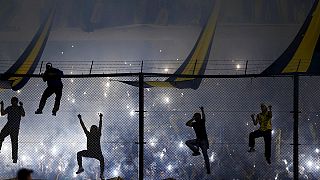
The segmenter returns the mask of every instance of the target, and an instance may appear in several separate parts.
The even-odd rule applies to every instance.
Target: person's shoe
[[[42,110],[37,109],[35,112],[35,114],[42,114]]]
[[[266,158],[267,163],[268,163],[270,166],[271,162],[270,158]]]
[[[13,163],[17,163],[17,159],[13,159]]]
[[[247,151],[250,152],[254,152],[257,151],[253,148],[251,148]]]
[[[84,172],[84,168],[83,167],[79,167],[78,172],[77,170],[76,174],[80,174],[80,173]]]
[[[103,174],[100,174],[100,179],[102,180],[106,179],[105,178]]]
[[[198,152],[194,152],[193,151],[192,156],[198,156],[202,153]]]
[[[55,116],[56,116],[56,111],[52,111],[52,115]]]

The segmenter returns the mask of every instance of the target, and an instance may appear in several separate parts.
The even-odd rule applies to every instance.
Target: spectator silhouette
[[[11,103],[12,105],[4,109],[4,105],[3,101],[0,102],[1,106],[1,116],[2,116],[7,114],[7,118],[8,120],[6,124],[3,128],[0,133],[0,149],[1,151],[2,144],[5,138],[10,135],[12,147],[12,155],[13,163],[17,163],[18,155],[18,138],[20,125],[21,117],[25,117],[25,113],[22,102],[21,101],[20,103],[17,97],[12,97],[11,99]],[[19,106],[18,103],[18,101],[19,102]]]
[[[209,174],[211,173],[210,169],[210,165],[208,156],[207,151],[209,148],[209,144],[206,131],[205,122],[205,117],[204,108],[202,107],[200,107],[202,114],[202,119],[200,113],[195,113],[192,119],[187,122],[186,125],[193,128],[195,132],[196,136],[196,139],[186,141],[186,145],[193,151],[193,156],[197,156],[200,155],[199,149],[200,147],[205,161],[205,165],[207,170],[207,174]]]
[[[44,74],[42,76],[44,82],[47,82],[47,87],[42,95],[39,106],[35,113],[36,114],[42,114],[42,111],[45,106],[46,102],[46,101],[52,94],[56,94],[56,96],[53,110],[52,111],[52,115],[56,116],[56,113],[59,109],[61,99],[62,95],[63,83],[62,85],[61,77],[63,76],[63,72],[61,70],[54,68],[53,68],[51,63],[47,63],[46,66],[46,70]]]
[[[89,132],[88,130],[87,130],[83,122],[82,118],[80,114],[78,116],[81,125],[87,137],[87,150],[84,150],[77,153],[77,159],[79,167],[78,172],[77,170],[76,174],[79,174],[85,171],[82,165],[82,157],[85,157],[94,158],[100,161],[100,178],[104,180],[104,158],[101,150],[101,146],[100,142],[102,125],[102,118],[103,116],[100,112],[99,116],[100,118],[99,123],[99,127],[95,126],[97,125],[92,125]]]
[[[32,175],[31,175],[33,172],[33,170],[23,168],[21,169],[17,172],[17,179],[20,180],[32,180]]]

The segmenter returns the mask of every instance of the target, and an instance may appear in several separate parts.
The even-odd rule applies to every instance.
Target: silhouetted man
[[[205,122],[205,117],[204,108],[202,107],[200,107],[202,114],[202,119],[200,113],[195,113],[192,119],[187,122],[186,125],[193,128],[196,134],[196,139],[186,141],[186,145],[193,151],[193,156],[197,156],[200,155],[199,149],[200,147],[204,158],[207,171],[207,174],[210,174],[210,165],[208,156],[207,151],[209,149],[209,145],[206,131]]]
[[[92,125],[89,132],[88,130],[87,130],[83,122],[81,115],[79,113],[78,117],[80,121],[80,123],[87,137],[87,150],[84,150],[77,153],[77,159],[79,167],[78,172],[77,170],[76,174],[79,174],[85,171],[82,165],[82,157],[85,157],[94,158],[100,161],[100,178],[103,179],[104,179],[104,158],[101,149],[100,141],[101,135],[102,123],[102,119],[103,115],[100,113],[99,115],[100,119],[99,123],[99,127],[95,126],[97,125]]]
[[[23,107],[23,103],[19,102],[18,97],[12,97],[11,99],[11,103],[12,105],[7,107],[5,110],[3,101],[0,102],[1,106],[1,116],[6,115],[7,113],[7,118],[8,120],[6,124],[3,128],[0,133],[0,149],[1,151],[2,144],[5,138],[10,135],[12,147],[12,155],[13,163],[17,163],[18,155],[18,138],[20,125],[21,117],[25,117],[25,112]],[[19,103],[19,105],[18,106],[18,101]]]
[[[32,176],[33,170],[23,168],[19,170],[17,174],[17,179],[20,180],[32,180]]]
[[[250,133],[249,138],[249,146],[250,148],[248,152],[253,152],[255,151],[254,146],[255,148],[255,138],[263,137],[264,138],[265,146],[265,157],[268,164],[271,164],[271,159],[270,161],[271,155],[271,148],[272,130],[272,126],[271,122],[272,116],[272,109],[271,111],[272,106],[270,104],[269,108],[269,112],[267,107],[265,104],[261,104],[261,110],[262,112],[258,114],[256,118],[255,119],[255,114],[252,114],[251,116],[253,123],[255,126],[259,123],[260,124],[260,128],[259,129],[255,131]]]
[[[46,66],[46,70],[42,77],[44,82],[47,82],[47,87],[42,95],[38,109],[36,110],[35,114],[42,114],[42,111],[46,103],[46,101],[52,94],[56,94],[55,100],[54,107],[52,111],[52,115],[56,116],[56,113],[59,109],[61,99],[62,95],[63,83],[62,85],[61,77],[63,76],[63,72],[61,70],[54,68],[53,68],[51,63],[47,63]]]

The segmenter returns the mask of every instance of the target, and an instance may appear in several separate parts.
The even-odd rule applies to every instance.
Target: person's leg
[[[188,140],[184,143],[193,151],[193,155],[195,155],[193,156],[200,155],[199,149],[199,145],[198,140],[194,139],[192,140]]]
[[[100,161],[100,178],[103,179],[104,179],[104,169],[105,165],[104,162],[104,158],[102,154],[102,152],[97,159]]]
[[[4,139],[10,134],[10,129],[6,124],[1,131],[0,134],[0,152],[1,150]]]
[[[271,130],[267,130],[269,131],[265,131],[264,134],[265,150],[265,157],[268,163],[271,164],[271,159],[270,161],[271,155],[271,145],[272,135]]]
[[[12,157],[13,163],[17,163],[18,155],[18,141],[19,129],[17,129],[13,130],[10,134],[11,141],[12,147]]]
[[[255,138],[263,137],[262,136],[262,134],[260,130],[256,130],[256,131],[250,133],[249,136],[249,145],[250,149],[249,152],[251,152],[255,151],[254,146],[255,148]]]
[[[77,154],[77,160],[79,168],[77,172],[75,173],[78,174],[79,174],[83,172],[84,170],[83,166],[82,165],[82,157],[87,157],[89,156],[89,152],[86,150],[82,150],[84,151],[79,151]]]
[[[45,105],[47,100],[54,92],[51,88],[47,87],[42,95],[39,105],[38,110],[37,108],[36,114],[41,114],[43,109]]]
[[[207,153],[208,147],[208,141],[205,141],[205,140],[201,142],[200,147],[205,161],[206,171],[207,169],[207,174],[210,174],[211,173],[210,166],[209,158]]]
[[[59,110],[61,98],[62,96],[62,87],[60,88],[55,89],[55,93],[56,95],[55,100],[54,107],[52,111],[53,115],[56,115],[56,112]]]

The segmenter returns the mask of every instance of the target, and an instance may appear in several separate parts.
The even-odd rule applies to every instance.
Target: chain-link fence
[[[293,179],[293,126],[294,82],[292,76],[274,77],[227,77],[203,76],[201,85],[197,90],[170,88],[144,88],[144,130],[140,129],[140,133],[144,133],[144,140],[143,167],[139,165],[139,129],[139,88],[121,83],[120,81],[139,81],[138,76],[129,76],[115,77],[73,78],[69,77],[63,79],[64,86],[60,109],[55,117],[51,115],[54,97],[49,98],[42,115],[34,114],[46,85],[40,78],[32,78],[26,86],[20,91],[4,91],[0,93],[0,99],[4,101],[5,107],[9,106],[11,97],[16,96],[23,102],[27,117],[22,118],[19,137],[19,157],[17,165],[12,163],[10,137],[6,138],[1,149],[0,174],[1,179],[15,176],[16,170],[22,167],[32,168],[35,172],[33,177],[49,179],[98,179],[100,171],[99,161],[83,157],[83,165],[85,172],[79,175],[74,174],[78,170],[77,157],[77,152],[86,149],[87,139],[76,116],[80,113],[88,130],[91,125],[98,125],[99,121],[98,113],[103,113],[101,147],[105,162],[105,177],[109,178],[119,176],[125,179],[137,179],[142,177],[146,179],[164,179],[168,178],[183,179]],[[318,119],[319,109],[317,91],[318,77],[300,77],[300,102],[299,143],[299,158],[300,178],[320,179],[318,136]],[[250,116],[261,112],[260,107],[261,102],[272,106],[273,117],[272,121],[271,164],[269,165],[264,156],[264,138],[256,139],[256,152],[248,153],[249,133],[260,128],[254,125]],[[196,135],[192,128],[186,126],[186,122],[191,119],[202,105],[206,118],[206,127],[209,143],[208,155],[212,173],[207,175],[203,156],[192,156],[192,151],[184,144],[188,140],[195,139]],[[165,78],[158,76],[145,76],[144,81],[157,81]],[[5,125],[7,117],[1,116],[0,123],[1,128]],[[143,176],[139,174],[139,168],[143,168]]]

